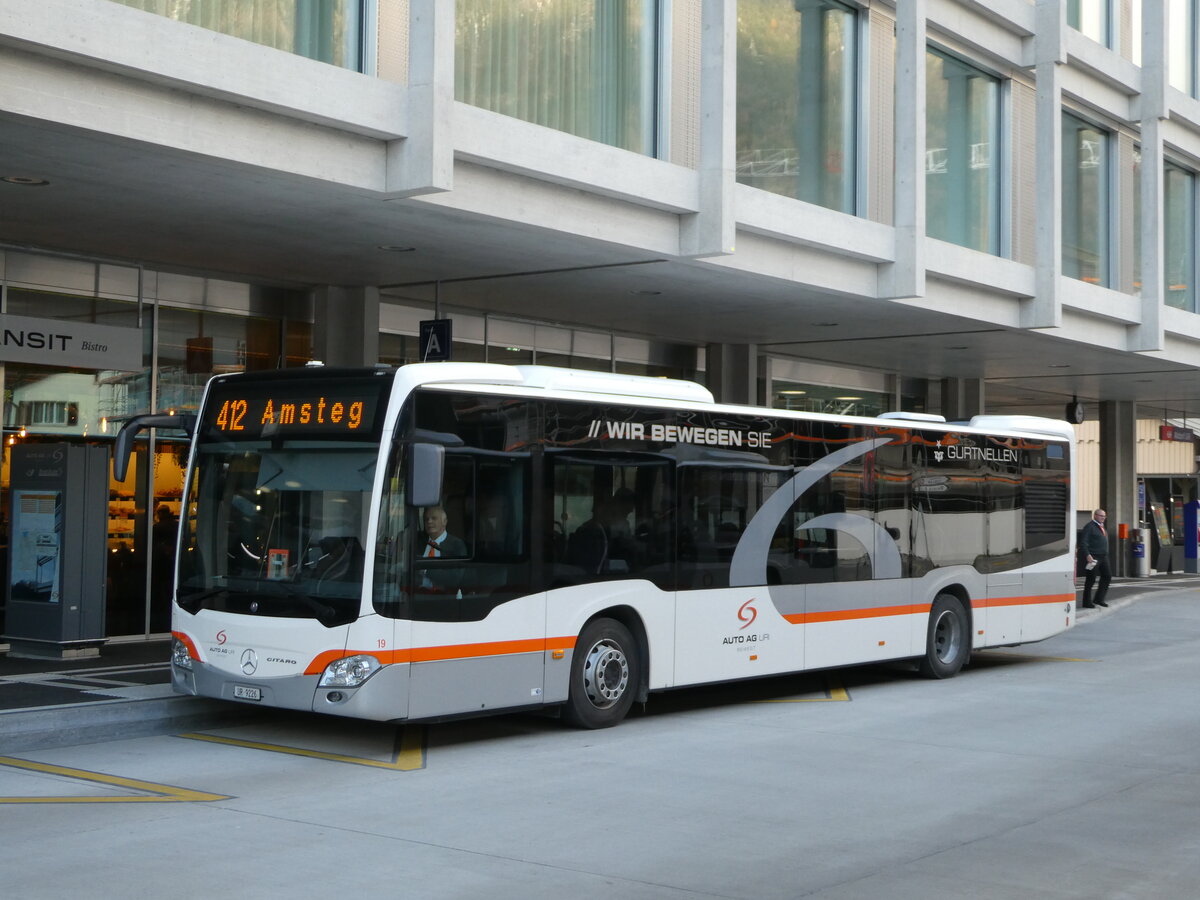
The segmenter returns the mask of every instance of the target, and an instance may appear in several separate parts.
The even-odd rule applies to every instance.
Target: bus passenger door
[[[675,644],[674,684],[684,685],[797,671],[804,667],[804,587],[796,557],[793,506],[795,497],[791,466],[730,466],[728,460],[696,454],[678,467],[679,566]]]

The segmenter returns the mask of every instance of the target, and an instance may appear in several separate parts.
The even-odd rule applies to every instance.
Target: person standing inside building
[[[1105,524],[1107,515],[1104,509],[1098,509],[1093,512],[1093,517],[1083,528],[1080,536],[1081,550],[1085,563],[1085,580],[1082,604],[1082,608],[1107,607],[1106,596],[1111,578],[1111,573],[1108,560],[1108,542]],[[1093,587],[1098,574],[1100,580],[1094,603],[1091,598]]]

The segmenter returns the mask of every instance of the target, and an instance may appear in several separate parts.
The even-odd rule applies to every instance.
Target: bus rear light
[[[376,671],[382,666],[375,657],[364,654],[360,654],[335,660],[327,666],[319,682],[319,687],[358,687],[363,683]]]

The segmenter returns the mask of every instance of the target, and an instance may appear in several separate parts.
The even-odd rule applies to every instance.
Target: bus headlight
[[[326,668],[319,682],[320,687],[358,687],[382,666],[374,656],[360,654],[339,659],[329,664]]]
[[[174,666],[184,669],[192,670],[192,661],[186,644],[178,638],[174,638],[172,644],[172,662]]]

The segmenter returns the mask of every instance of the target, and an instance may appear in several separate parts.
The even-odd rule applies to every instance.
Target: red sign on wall
[[[1183,442],[1191,442],[1195,440],[1195,435],[1192,429],[1177,427],[1169,425],[1160,425],[1160,440],[1164,441]]]

